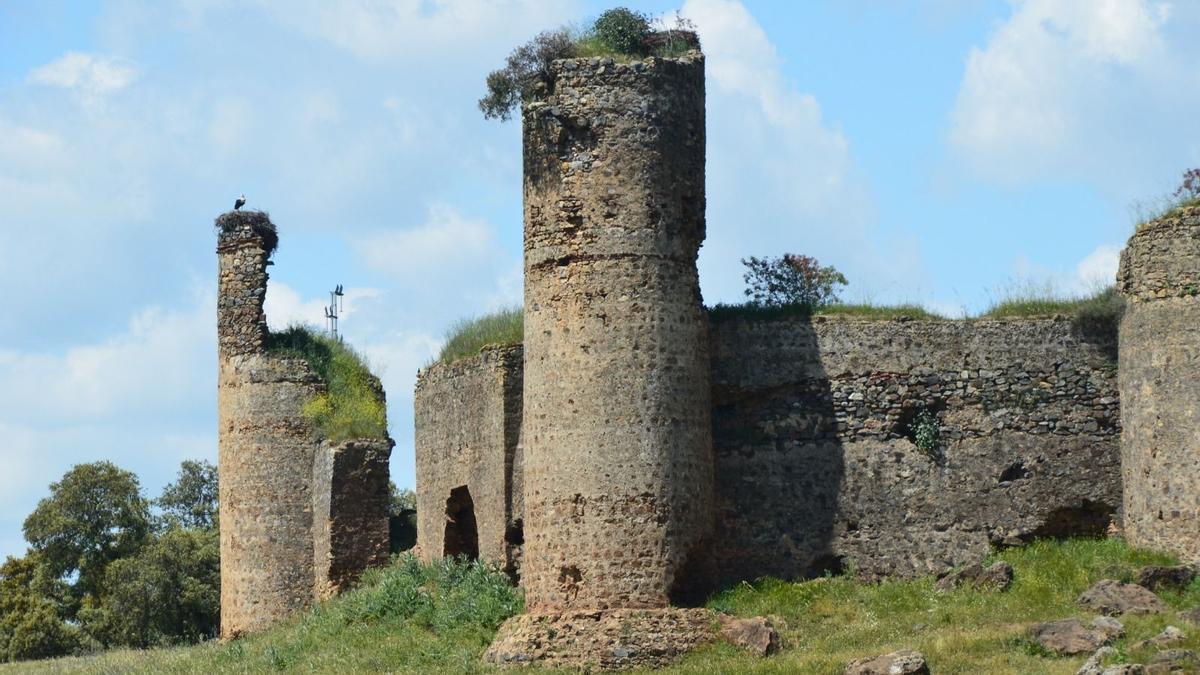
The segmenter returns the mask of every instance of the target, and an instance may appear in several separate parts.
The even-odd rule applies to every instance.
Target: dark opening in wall
[[[392,554],[411,549],[417,542],[416,510],[406,509],[400,513],[389,517],[389,536],[390,544],[389,549]]]
[[[515,546],[523,545],[524,541],[523,530],[523,519],[517,519],[506,528],[505,539],[508,544]]]
[[[1018,461],[1007,468],[1002,472],[998,479],[1000,483],[1010,482],[1031,477],[1034,474],[1027,468],[1023,462]]]
[[[1085,537],[1102,538],[1106,536],[1115,510],[1113,506],[1084,499],[1079,507],[1068,507],[1055,510],[1048,514],[1040,526],[1022,539],[1028,541],[1041,538]]]
[[[839,576],[845,572],[845,559],[841,556],[828,552],[814,557],[809,567],[807,577],[814,578],[828,576]]]
[[[904,405],[896,419],[891,431],[895,436],[906,438],[915,444],[919,441],[917,437],[921,419],[930,416],[934,418],[940,417],[945,408],[944,402],[937,400],[919,403],[909,403]]]
[[[478,532],[473,502],[467,486],[453,488],[446,504],[446,522],[443,552],[444,557],[463,556],[474,561],[479,558]]]

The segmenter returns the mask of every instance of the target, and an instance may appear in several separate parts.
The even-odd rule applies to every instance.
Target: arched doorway
[[[453,488],[446,504],[446,521],[443,552],[444,557],[463,556],[472,560],[479,559],[479,550],[477,526],[473,503],[467,485]]]

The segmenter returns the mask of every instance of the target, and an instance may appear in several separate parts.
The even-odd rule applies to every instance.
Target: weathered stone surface
[[[1102,646],[1090,656],[1076,673],[1076,675],[1102,675],[1105,669],[1102,664],[1104,660],[1118,653],[1116,649],[1110,646]]]
[[[1112,580],[1101,580],[1079,596],[1077,603],[1092,610],[1108,615],[1157,613],[1167,611],[1167,605],[1149,590],[1135,584],[1127,584]]]
[[[424,561],[440,559],[448,553],[459,553],[453,541],[448,552],[446,536],[449,527],[453,539],[462,522],[448,520],[447,509],[455,489],[465,489],[473,505],[478,558],[502,565],[513,577],[519,576],[520,554],[523,538],[523,503],[521,445],[523,351],[518,347],[486,347],[477,355],[449,364],[435,364],[419,372],[414,399],[418,548]]]
[[[979,590],[1004,591],[1011,585],[1013,579],[1014,571],[1010,563],[999,561],[985,568],[981,563],[973,563],[944,577],[937,582],[936,589],[945,592],[963,586]]]
[[[1148,647],[1154,647],[1163,648],[1184,640],[1186,636],[1181,630],[1173,626],[1168,626],[1162,631],[1153,637],[1137,642],[1132,645],[1131,649],[1136,650],[1142,649]]]
[[[851,565],[866,579],[936,575],[987,557],[995,544],[1015,544],[1041,536],[1080,534],[1103,535],[1121,501],[1118,405],[1110,342],[1084,334],[1070,319],[1034,319],[1003,321],[867,321],[820,317],[770,320],[729,319],[711,322],[718,538],[712,549],[721,585],[762,576],[796,578]],[[938,412],[942,445],[932,456],[910,442],[908,424],[922,404]]]
[[[1200,625],[1200,607],[1199,607],[1179,612],[1179,617],[1193,624]]]
[[[1165,675],[1169,673],[1195,673],[1200,672],[1200,660],[1194,651],[1185,649],[1167,649],[1156,654],[1145,667],[1145,675]]]
[[[1123,624],[1118,620],[1112,617],[1103,615],[1094,618],[1091,622],[1090,626],[1101,633],[1105,637],[1106,641],[1120,638],[1125,635],[1125,629]]]
[[[1078,619],[1065,619],[1035,624],[1031,627],[1029,633],[1031,639],[1045,649],[1059,655],[1073,655],[1092,652],[1112,638],[1107,631],[1085,627]]]
[[[1145,675],[1146,669],[1142,664],[1124,664],[1109,666],[1102,671],[1102,675]]]
[[[1119,376],[1122,401],[1122,471],[1124,483],[1124,528],[1127,539],[1136,546],[1173,552],[1189,562],[1200,560],[1200,465],[1195,460],[1200,451],[1200,410],[1196,384],[1200,379],[1200,206],[1181,209],[1139,227],[1122,253],[1118,284],[1127,304],[1121,323]]]
[[[856,660],[847,665],[844,671],[844,675],[929,675],[930,671],[924,657],[920,652],[913,650],[902,650],[874,657],[869,657]]]
[[[687,568],[705,558],[698,548],[712,528],[713,469],[708,337],[695,262],[705,231],[705,124],[703,55],[693,52],[680,57],[616,63],[611,59],[570,59],[553,62],[546,98],[527,104],[523,110],[525,295],[524,390],[524,553],[522,575],[529,612],[547,612],[570,608],[661,607],[692,574]]]
[[[1139,569],[1136,575],[1135,583],[1152,591],[1157,591],[1163,589],[1181,589],[1191,584],[1196,577],[1196,568],[1189,565],[1178,565],[1176,566],[1149,566]]]
[[[721,637],[752,655],[759,657],[765,657],[778,651],[780,647],[780,638],[773,624],[769,619],[761,617],[743,619],[721,614],[720,619],[720,633]]]
[[[660,667],[672,663],[688,651],[717,638],[715,612],[703,609],[662,608],[658,609],[617,609],[590,611],[573,611],[550,614],[525,614],[510,618],[504,623],[483,657],[485,662],[505,666],[536,664],[546,667],[590,670],[621,670],[633,668]]]
[[[389,471],[388,462],[394,442],[389,439],[357,439],[336,444],[323,444],[314,458],[313,489],[314,594],[319,601],[353,587],[367,568],[386,565],[389,557],[389,531],[388,522],[390,503]]]

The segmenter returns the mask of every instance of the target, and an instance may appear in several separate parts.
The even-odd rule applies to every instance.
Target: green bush
[[[305,404],[302,410],[303,415],[318,427],[330,441],[337,442],[355,438],[387,438],[386,407],[382,388],[377,378],[372,375],[363,357],[342,342],[305,326],[293,326],[282,332],[270,333],[268,340],[268,351],[303,359],[326,385],[326,391]]]
[[[475,355],[485,346],[500,346],[521,344],[523,340],[523,308],[513,307],[479,317],[461,320],[455,323],[448,332],[446,342],[439,355],[438,360],[444,363],[450,363],[465,357]]]
[[[848,284],[847,279],[832,266],[823,266],[813,257],[788,253],[778,258],[758,258],[752,256],[741,261],[747,270],[743,277],[748,286],[744,292],[750,305],[772,307],[789,305],[816,308],[836,303],[838,299],[839,288]]]
[[[604,12],[596,20],[593,26],[595,37],[608,49],[619,54],[642,55],[647,54],[647,39],[651,32],[650,20],[648,15],[621,6]]]
[[[495,631],[503,621],[523,610],[523,598],[506,575],[494,565],[457,558],[449,558],[430,564],[422,564],[413,554],[402,554],[387,568],[368,572],[364,577],[361,589],[347,598],[340,608],[341,615],[346,623],[408,620],[439,634],[470,626],[486,631]]]

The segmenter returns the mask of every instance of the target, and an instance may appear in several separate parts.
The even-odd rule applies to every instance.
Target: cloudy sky
[[[0,316],[0,556],[23,551],[20,523],[53,481],[75,463],[107,459],[136,472],[152,497],[187,458],[216,459],[214,218],[242,191],[280,225],[282,241],[267,298],[271,325],[320,320],[327,291],[340,282],[347,290],[343,330],[383,375],[389,394],[394,476],[400,485],[413,485],[411,392],[416,371],[434,355],[454,320],[514,303],[521,297],[520,138],[518,124],[484,121],[476,108],[484,77],[513,47],[543,29],[591,18],[608,6],[594,0],[306,0],[111,2],[4,0],[0,4],[0,278],[5,300]],[[954,316],[979,311],[1014,285],[1050,283],[1063,292],[1082,292],[1110,279],[1139,207],[1172,189],[1183,169],[1200,164],[1200,139],[1193,133],[1200,102],[1200,4],[1186,0],[686,0],[682,6],[658,0],[628,4],[656,16],[679,9],[697,23],[708,57],[708,240],[701,254],[702,289],[708,303],[739,299],[741,256],[809,253],[847,273],[849,300],[917,302]]]

